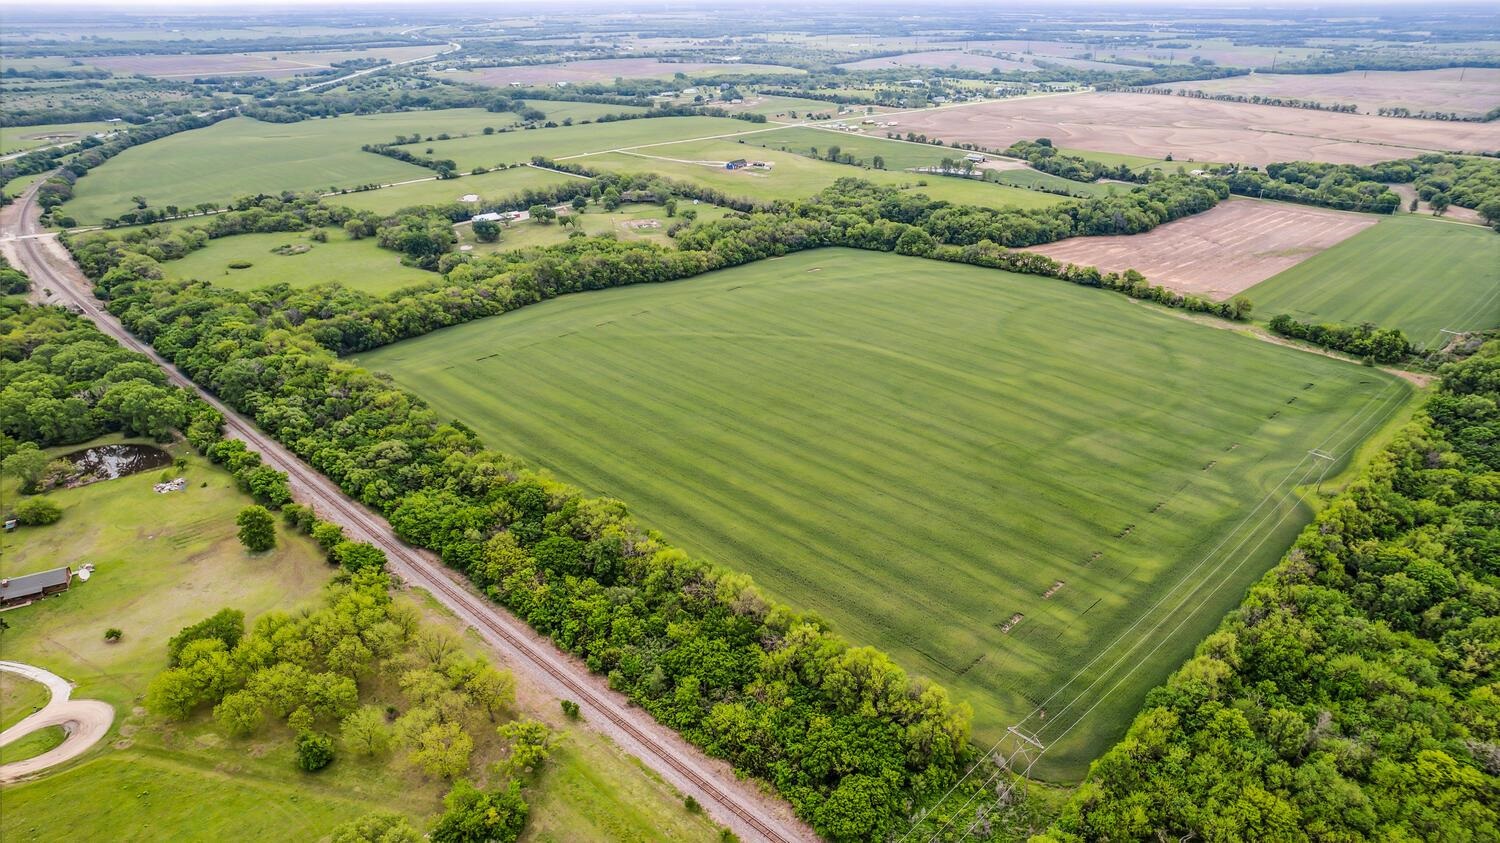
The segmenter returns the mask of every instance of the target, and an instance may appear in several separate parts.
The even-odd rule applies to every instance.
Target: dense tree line
[[[1394,839],[1468,841],[1500,838],[1500,537],[1500,343],[1490,342],[1469,360],[1444,367],[1441,386],[1414,421],[1306,528],[1282,561],[1164,685],[1154,690],[1124,740],[1098,760],[1046,840],[1201,839],[1328,840]]]
[[[1078,156],[1062,153],[1054,147],[1050,139],[1040,138],[1034,141],[1018,141],[1005,150],[1004,154],[1025,160],[1037,170],[1080,182],[1094,182],[1104,178],[1124,181],[1140,181],[1141,177],[1123,163],[1112,166]]]
[[[342,754],[374,761],[392,761],[431,778],[456,782],[431,837],[434,841],[516,840],[529,812],[521,790],[550,754],[551,733],[540,721],[514,717],[514,677],[464,652],[456,638],[441,630],[424,627],[415,611],[391,600],[389,577],[376,566],[340,577],[326,588],[322,607],[294,615],[277,611],[262,616],[247,631],[243,613],[229,608],[182,630],[168,644],[169,667],[153,679],[145,696],[148,711],[178,721],[208,710],[219,730],[241,740],[262,733],[270,722],[283,722],[293,731],[298,766],[314,773]],[[496,734],[504,754],[493,767],[494,786],[483,791],[463,779],[474,765],[475,736],[489,744],[484,732]],[[378,815],[353,822],[366,832],[376,828],[388,836],[393,827],[410,835],[334,839],[420,840],[405,822]]]
[[[11,266],[4,256],[0,254],[0,295],[9,295],[26,293],[30,288],[30,280],[25,273]]]
[[[1371,324],[1350,325],[1303,323],[1284,313],[1270,319],[1269,328],[1277,334],[1307,341],[1321,346],[1370,359],[1378,363],[1398,363],[1411,354],[1412,345],[1400,329],[1381,329]]]
[[[43,89],[46,96],[8,96],[6,109],[0,113],[0,126],[24,126],[119,119],[126,123],[142,126],[163,118],[235,106],[239,102],[232,97],[208,93],[188,83],[159,80],[130,79],[83,80],[63,85],[53,83],[40,90],[24,90],[35,87],[18,85],[16,79],[6,78],[0,82],[0,94],[40,93]]]
[[[0,299],[0,457],[9,456],[22,441],[43,447],[83,442],[110,431],[165,440],[187,422],[190,394],[168,384],[164,373],[144,356],[126,350],[87,321],[58,307],[33,307],[14,299]]]
[[[1440,210],[1452,205],[1474,209],[1489,223],[1500,228],[1500,159],[1484,157],[1430,153],[1413,158],[1388,161],[1370,165],[1336,164],[1303,161],[1272,163],[1262,171],[1254,167],[1236,166],[1209,167],[1211,174],[1226,179],[1233,194],[1260,196],[1334,208],[1392,214],[1400,205],[1400,198],[1386,186],[1392,183],[1412,183],[1421,198]]]

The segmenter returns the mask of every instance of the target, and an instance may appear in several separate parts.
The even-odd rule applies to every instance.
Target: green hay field
[[[109,131],[119,128],[118,124],[97,121],[91,122],[5,127],[0,127],[0,154],[7,154],[53,144],[77,140],[90,134]]]
[[[412,284],[435,280],[436,273],[402,265],[399,253],[380,247],[373,238],[352,241],[342,229],[325,229],[328,239],[326,243],[311,241],[308,231],[246,234],[214,239],[205,247],[177,260],[164,262],[161,267],[168,278],[196,279],[239,290],[247,290],[283,282],[298,288],[328,282],[337,282],[347,287],[381,295]],[[271,250],[287,245],[310,250],[297,254],[277,254]],[[229,264],[249,261],[249,268],[233,269]]]
[[[539,155],[555,159],[576,155],[644,145],[747,132],[766,127],[730,118],[692,116],[688,117],[665,117],[506,132],[487,136],[481,135],[436,142],[414,150],[423,155],[427,147],[433,150],[430,157],[455,160],[459,171],[467,171],[477,166],[490,167],[527,161]]]
[[[1469,331],[1500,327],[1500,236],[1482,227],[1449,223],[1428,217],[1398,214],[1271,278],[1246,291],[1263,319],[1285,312],[1300,320],[1352,323],[1368,322],[1404,330],[1413,343],[1424,347],[1437,340],[1439,330]]]
[[[227,606],[242,609],[250,620],[272,609],[289,611],[316,604],[332,570],[311,540],[278,527],[277,549],[252,557],[235,538],[234,514],[251,501],[237,490],[232,478],[179,443],[170,450],[188,460],[186,468],[171,471],[189,479],[187,490],[162,496],[152,492],[156,471],[49,494],[65,511],[59,524],[0,535],[0,577],[67,563],[95,562],[95,576],[64,594],[5,613],[4,658],[45,667],[76,683],[74,698],[105,700],[117,710],[110,736],[82,758],[30,782],[7,786],[0,795],[0,841],[102,840],[132,841],[319,840],[339,823],[376,810],[400,810],[423,828],[439,809],[446,784],[426,779],[394,762],[361,760],[345,753],[317,776],[297,771],[289,731],[273,726],[244,741],[225,738],[206,716],[168,725],[139,709],[149,680],[166,666],[165,641],[183,627]],[[684,808],[682,796],[601,736],[565,721],[555,701],[518,676],[518,712],[547,721],[555,731],[555,749],[528,795],[534,813],[522,841],[558,841],[588,839],[713,841],[719,836],[711,821]],[[482,646],[475,634],[419,591],[401,597],[477,651]],[[0,673],[0,705],[23,707],[22,716],[46,699],[45,688]],[[56,735],[43,735],[5,747],[5,760],[35,753]],[[0,480],[0,501],[16,499],[14,480]],[[111,625],[125,632],[120,643],[106,644],[102,633]]]
[[[1409,392],[1406,384],[1373,370],[1211,329],[1115,295],[1047,279],[875,253],[828,248],[678,282],[581,294],[409,340],[359,358],[480,432],[486,441],[598,493],[621,498],[647,524],[696,555],[751,574],[776,597],[825,618],[855,642],[883,647],[912,671],[932,676],[975,707],[977,739],[991,740],[1114,639],[1182,578],[1206,588],[1179,610],[1161,609],[1149,617],[1167,620],[1144,652],[1108,651],[1142,667],[1045,757],[1043,775],[1071,779],[1122,733],[1147,690],[1167,676],[1274,560],[1309,514],[1287,497],[1262,508],[1276,517],[1237,529],[1268,492],[1315,479],[1310,447],[1345,453]],[[1203,567],[1194,567],[1228,536],[1255,538]]]
[[[526,166],[443,180],[435,179],[368,191],[357,192],[325,198],[325,203],[385,214],[416,205],[443,204],[458,201],[463,195],[474,194],[486,199],[499,199],[518,194],[527,189],[538,189],[578,180],[578,177]]]
[[[179,133],[126,151],[79,179],[74,197],[63,209],[82,223],[96,223],[131,209],[133,196],[144,196],[152,207],[189,206],[206,201],[225,203],[239,196],[261,192],[326,190],[432,176],[431,170],[360,150],[362,144],[391,141],[396,135],[476,134],[488,125],[497,128],[513,124],[516,117],[472,108],[339,117],[276,125],[239,116],[202,129]],[[426,147],[419,145],[410,148],[419,156]]]
[[[728,140],[697,141],[650,146],[627,153],[610,153],[581,157],[574,161],[592,168],[625,173],[643,173],[702,184],[730,195],[765,201],[807,198],[844,177],[855,177],[957,203],[995,207],[1008,205],[1026,208],[1049,207],[1067,199],[1058,196],[971,179],[865,168],[810,158],[795,152],[752,145],[749,138],[775,143],[780,131],[748,136],[745,143]],[[715,165],[694,162],[721,162],[738,158],[769,161],[775,165],[769,171],[747,168],[731,171]]]

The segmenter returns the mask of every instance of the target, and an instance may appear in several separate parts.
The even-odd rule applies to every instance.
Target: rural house
[[[67,590],[71,584],[72,574],[70,567],[65,566],[46,571],[15,577],[0,579],[0,606],[11,606]]]

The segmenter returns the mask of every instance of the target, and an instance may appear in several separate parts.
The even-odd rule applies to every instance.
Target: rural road
[[[61,726],[68,734],[61,744],[49,751],[27,759],[0,766],[0,782],[13,782],[80,756],[106,735],[114,719],[114,708],[101,700],[70,700],[72,687],[66,680],[46,670],[17,662],[0,661],[0,671],[10,672],[45,685],[52,694],[46,706],[0,733],[0,748],[41,729],[52,726]]]
[[[296,499],[314,506],[321,516],[340,524],[351,538],[370,542],[386,551],[390,570],[408,585],[425,589],[480,635],[514,669],[527,675],[549,694],[578,702],[587,725],[614,740],[680,791],[695,798],[715,820],[727,826],[744,841],[814,841],[818,837],[793,815],[788,805],[736,777],[729,764],[708,757],[589,672],[586,666],[476,591],[430,553],[404,544],[381,516],[345,496],[335,483],[305,464],[275,440],[196,385],[125,328],[92,294],[92,286],[55,235],[41,233],[35,184],[14,203],[0,210],[0,252],[32,278],[34,300],[74,308],[127,348],[146,355],[164,369],[172,382],[191,389],[225,416],[224,436],[242,440],[271,466],[287,473]]]

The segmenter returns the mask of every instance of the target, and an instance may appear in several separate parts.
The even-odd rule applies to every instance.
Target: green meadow
[[[482,199],[495,200],[519,194],[529,189],[548,188],[571,181],[576,181],[579,177],[526,166],[519,166],[446,180],[433,179],[374,190],[354,192],[325,198],[326,203],[387,214],[406,207],[431,204],[444,204],[458,201],[465,195],[479,195]]]
[[[229,475],[179,443],[169,448],[187,464],[167,471],[188,478],[186,490],[161,496],[151,490],[159,471],[48,493],[64,510],[58,524],[0,535],[0,576],[12,576],[69,562],[96,564],[95,576],[60,595],[5,613],[4,658],[42,666],[75,683],[74,698],[105,700],[117,711],[110,735],[84,757],[30,782],[5,786],[0,814],[0,840],[11,841],[90,840],[319,840],[339,823],[379,809],[401,811],[422,828],[437,814],[446,787],[394,762],[361,760],[345,754],[317,775],[303,774],[295,765],[289,730],[277,725],[243,740],[226,738],[206,716],[178,724],[159,721],[140,708],[150,678],[166,667],[166,642],[176,631],[228,605],[245,611],[248,621],[270,610],[293,611],[318,604],[321,587],[334,573],[312,541],[278,527],[278,547],[252,557],[236,540],[235,514],[249,502]],[[524,841],[681,839],[706,842],[718,839],[718,830],[703,815],[686,810],[679,794],[602,736],[564,721],[555,701],[518,676],[518,709],[555,729],[555,750],[527,795],[534,811]],[[0,697],[8,726],[14,704],[22,717],[45,700],[45,688],[0,673]],[[482,646],[476,635],[418,591],[404,597],[430,622],[445,627],[474,651]],[[34,755],[59,736],[46,731],[5,747],[4,760]],[[0,480],[0,499],[15,500],[14,480]],[[103,641],[109,626],[124,631],[118,644]]]
[[[91,134],[110,131],[119,127],[119,125],[101,121],[75,123],[0,127],[0,154],[7,154],[58,143],[74,141]]]
[[[1425,347],[1438,340],[1439,330],[1474,331],[1500,327],[1500,237],[1483,227],[1445,222],[1425,216],[1398,214],[1247,290],[1260,318],[1285,313],[1303,321],[1353,323],[1372,322],[1379,326],[1403,329],[1414,344]]]
[[[588,153],[712,136],[749,132],[766,127],[731,118],[693,116],[647,118],[592,124],[521,130],[440,141],[413,150],[423,155],[428,147],[433,150],[427,157],[454,160],[460,171],[467,171],[477,166],[487,167],[528,161],[536,155],[556,159]]]
[[[578,294],[389,346],[358,358],[426,398],[440,414],[469,423],[492,446],[515,453],[595,493],[620,498],[647,524],[696,555],[750,574],[775,597],[825,618],[852,640],[886,649],[911,671],[933,677],[975,708],[976,738],[986,745],[1099,653],[1108,656],[1083,677],[1119,685],[1047,754],[1043,776],[1073,779],[1123,731],[1148,689],[1163,679],[1274,561],[1309,515],[1289,492],[1325,468],[1305,455],[1314,447],[1343,455],[1408,395],[1409,387],[1381,372],[1203,327],[1127,298],[1048,279],[877,253],[826,248],[681,281]],[[1117,649],[1114,639],[1144,617],[1127,638],[1145,649]],[[1183,606],[1155,603],[1182,583]],[[1060,731],[1064,695],[1049,708]]]
[[[63,209],[82,223],[96,223],[134,208],[133,196],[142,196],[152,207],[189,206],[208,200],[224,204],[235,197],[262,192],[321,191],[432,176],[432,170],[360,150],[362,144],[388,142],[400,135],[434,136],[441,133],[479,135],[486,126],[498,128],[514,124],[515,115],[475,109],[450,109],[312,119],[294,123],[269,123],[238,116],[204,128],[180,133],[127,150],[79,179],[73,199]],[[426,147],[420,144],[408,148],[420,156]]]
[[[401,264],[401,254],[380,247],[373,238],[353,240],[341,229],[325,229],[327,243],[311,240],[311,231],[244,234],[210,240],[207,246],[176,260],[163,262],[162,269],[168,278],[196,279],[239,290],[247,290],[283,282],[298,288],[331,281],[379,295],[413,284],[434,280],[437,274]],[[274,251],[283,247],[292,247],[284,254]],[[237,269],[234,264],[251,264]]]
[[[807,198],[844,177],[855,177],[957,203],[987,206],[1048,207],[1066,200],[1062,197],[965,178],[872,169],[811,158],[795,152],[757,146],[750,141],[774,143],[781,130],[748,136],[743,143],[728,139],[661,144],[626,152],[615,152],[576,158],[575,162],[599,170],[654,175],[701,184],[735,196],[767,201]],[[727,171],[721,163],[738,158],[766,161],[774,164],[770,170],[748,168]]]

